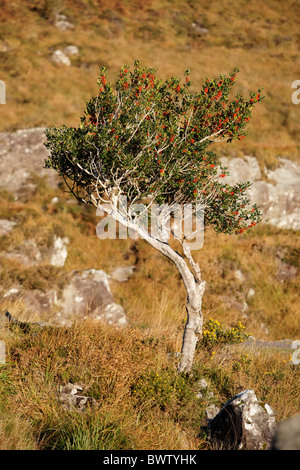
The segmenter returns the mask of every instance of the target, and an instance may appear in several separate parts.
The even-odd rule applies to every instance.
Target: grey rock
[[[300,450],[300,413],[288,419],[283,421],[278,424],[273,438],[272,446],[272,450]]]
[[[229,175],[224,178],[223,182],[233,185],[241,181],[250,181],[252,185],[249,190],[248,194],[251,204],[256,203],[261,209],[263,216],[263,222],[284,229],[300,230],[300,164],[283,158],[278,157],[279,166],[273,170],[265,170],[265,175],[269,181],[262,180],[262,175],[257,161],[254,157],[246,156],[244,159],[240,158],[234,158],[230,160],[225,157],[220,159],[222,165],[228,167]]]
[[[121,305],[113,302],[107,305],[98,307],[92,313],[91,317],[97,320],[102,320],[108,323],[108,324],[112,324],[118,326],[123,326],[127,324],[126,316],[124,310]]]
[[[207,389],[208,385],[206,380],[203,378],[201,379],[197,382],[197,386],[198,386],[200,390],[204,390]]]
[[[75,45],[68,45],[70,46],[66,46],[63,51],[67,56],[72,56],[77,55],[79,54],[79,50],[77,46]]]
[[[55,20],[54,24],[56,28],[60,31],[64,32],[70,30],[72,30],[76,27],[69,21],[67,16],[62,14],[57,14]]]
[[[31,178],[33,174],[37,174],[41,177],[45,177],[48,185],[54,188],[57,187],[59,179],[55,171],[43,168],[45,160],[49,154],[48,150],[45,148],[44,143],[46,139],[44,132],[46,128],[33,128],[31,129],[21,129],[15,132],[4,132],[0,133],[0,172],[1,176],[0,183],[0,189],[7,190],[15,195],[17,200],[23,192],[21,191],[26,191],[28,197],[30,197],[29,190],[32,192],[35,188],[28,186],[32,184]]]
[[[196,397],[200,399],[203,398],[204,398],[203,393],[205,393],[205,397],[208,399],[213,397],[213,393],[211,392],[207,392],[208,385],[207,381],[203,378],[197,382],[197,384],[198,390],[196,394]]]
[[[12,221],[5,219],[0,219],[0,236],[3,236],[8,234],[13,229],[16,224],[17,226],[17,222]]]
[[[192,32],[192,33],[198,36],[200,36],[208,34],[209,31],[200,24],[198,22],[194,22],[191,24]]]
[[[44,292],[38,289],[32,289],[34,290],[26,291],[21,299],[26,302],[30,306],[35,309],[35,311],[41,314],[46,314],[44,313],[50,314],[53,308],[57,302],[57,294],[56,290],[52,289],[46,292]]]
[[[26,202],[35,194],[37,189],[37,185],[32,183],[27,183],[29,184],[23,184],[22,187],[15,192],[15,196],[14,198],[16,201],[19,200]]]
[[[64,266],[67,255],[68,254],[67,249],[67,244],[69,243],[69,239],[66,237],[61,238],[63,237],[54,236],[54,240],[50,262],[51,265],[54,266],[60,267]]]
[[[257,398],[253,390],[245,390],[229,400],[219,412],[208,424],[208,437],[212,447],[215,450],[259,450],[270,449],[276,426],[275,414],[268,404],[260,403]]]
[[[28,307],[31,311],[41,315],[44,318],[51,318],[51,322],[58,326],[71,326],[73,322],[82,319],[91,318],[103,321],[114,326],[121,327],[127,325],[127,320],[125,312],[121,305],[116,303],[110,289],[109,280],[109,276],[102,270],[89,269],[81,272],[75,271],[68,274],[68,278],[65,286],[60,292],[53,289],[44,292],[39,289],[25,289],[20,285],[12,286],[9,290],[1,292],[3,300],[11,302],[20,302]]]
[[[79,394],[78,395],[78,391],[82,392],[85,388],[78,384],[67,383],[67,386],[60,386],[59,394],[59,398],[62,404],[63,409],[66,411],[74,411],[83,412],[89,407],[94,407],[98,404],[94,398]]]
[[[102,320],[116,326],[124,326],[127,322],[125,312],[119,304],[115,303],[114,298],[110,289],[109,280],[109,276],[102,270],[89,269],[81,272],[74,272],[71,276],[70,281],[63,290],[61,297],[57,302],[60,311],[56,317],[59,322],[64,324],[68,324],[73,321],[82,318],[93,318],[98,320]]]
[[[51,58],[54,63],[61,66],[69,66],[71,65],[71,61],[70,59],[62,50],[58,49],[59,50],[54,51]]]
[[[223,178],[223,182],[231,184],[235,184],[242,181],[248,181],[252,182],[261,178],[261,173],[257,158],[249,156],[245,156],[245,158],[234,158],[230,160],[225,157],[219,158],[222,165],[228,168],[229,175]]]
[[[219,413],[220,409],[215,405],[213,404],[206,407],[205,412],[206,418],[208,422],[215,418],[215,416]]]
[[[53,308],[57,302],[57,293],[54,289],[44,292],[38,289],[25,290],[21,285],[19,286],[16,285],[8,290],[9,291],[4,292],[2,296],[4,300],[7,300],[13,303],[18,302],[26,305],[29,310],[38,314],[50,314]]]
[[[5,364],[6,362],[6,349],[5,342],[1,340],[0,341],[0,364]]]
[[[255,290],[252,288],[251,287],[248,291],[247,295],[247,299],[248,299],[252,298],[255,294]]]
[[[5,52],[9,51],[9,47],[7,43],[5,41],[1,40],[0,43],[0,52]]]
[[[43,248],[41,251],[34,240],[26,240],[21,244],[17,246],[12,246],[6,251],[0,252],[1,256],[15,261],[21,264],[25,267],[30,267],[38,265],[43,262],[53,266],[60,267],[64,266],[68,254],[67,247],[69,240],[67,237],[60,237],[55,235],[53,239],[53,245],[49,248]]]
[[[111,277],[115,280],[119,281],[120,282],[124,282],[128,280],[133,274],[134,272],[135,266],[127,266],[123,267],[120,267],[116,268],[112,273],[111,271]]]
[[[242,274],[241,270],[237,269],[234,271],[234,275],[237,280],[241,282],[244,281],[245,277],[243,273]]]
[[[241,302],[233,297],[223,295],[219,297],[223,300],[225,306],[228,308],[233,309],[241,313],[243,313],[245,310],[245,301]]]
[[[38,264],[42,261],[42,257],[41,253],[34,240],[25,240],[23,243],[15,247],[12,247],[11,250],[4,252],[4,251],[0,253],[2,257],[13,260],[21,264],[25,267],[30,267],[34,266]]]
[[[257,347],[271,349],[295,349],[295,344],[299,343],[297,340],[283,339],[284,340],[270,341],[257,339],[253,337],[251,337],[242,343],[241,347]],[[299,342],[300,345],[300,340]]]
[[[291,279],[295,278],[298,274],[298,268],[283,261],[279,259],[277,265],[278,263],[278,270],[277,277],[280,282],[284,282]]]

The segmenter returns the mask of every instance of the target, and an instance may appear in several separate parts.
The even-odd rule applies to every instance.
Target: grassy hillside
[[[7,83],[7,106],[1,108],[0,130],[59,124],[76,125],[85,102],[97,89],[96,79],[100,65],[107,65],[112,81],[115,71],[125,63],[140,59],[145,65],[157,68],[162,78],[173,75],[181,77],[186,69],[190,67],[192,84],[195,91],[205,76],[215,77],[222,73],[229,74],[236,66],[241,69],[236,91],[245,94],[263,85],[266,98],[256,111],[248,139],[234,146],[225,146],[221,151],[239,154],[248,153],[258,156],[261,161],[269,165],[276,164],[277,154],[296,159],[299,148],[300,112],[298,106],[291,103],[292,82],[299,78],[299,36],[298,19],[300,7],[299,2],[292,0],[285,2],[270,0],[266,1],[228,0],[224,2],[168,0],[134,0],[128,1],[108,0],[27,0],[11,2],[2,0],[0,16],[0,43],[1,79]],[[81,55],[72,59],[72,67],[59,67],[50,60],[54,50],[63,48],[70,44],[77,45]],[[60,31],[54,25],[57,14],[64,14],[76,29]],[[197,35],[197,26],[206,27],[208,34]]]
[[[0,219],[9,216],[20,222],[9,235],[1,238],[1,251],[19,244],[27,238],[33,239],[41,249],[52,239],[54,233],[69,237],[68,256],[64,267],[36,266],[25,268],[16,262],[2,257],[0,276],[3,293],[17,282],[28,288],[45,290],[60,287],[68,270],[92,268],[110,270],[118,266],[136,264],[135,275],[125,283],[113,282],[111,286],[116,300],[124,306],[130,325],[124,329],[118,329],[90,320],[78,322],[70,328],[52,327],[25,332],[18,328],[1,327],[0,339],[6,342],[8,364],[0,366],[0,449],[157,449],[211,449],[205,433],[200,430],[205,423],[205,408],[212,404],[220,406],[237,393],[248,388],[254,389],[257,397],[271,405],[278,421],[299,413],[299,367],[291,363],[291,350],[243,348],[244,334],[267,340],[288,338],[299,339],[299,275],[282,283],[278,277],[277,254],[284,248],[284,259],[299,268],[300,234],[260,227],[249,235],[231,238],[205,232],[205,247],[198,256],[207,285],[203,301],[205,332],[203,341],[198,345],[192,377],[177,374],[176,369],[185,320],[185,293],[177,272],[171,264],[141,240],[99,240],[94,233],[98,219],[93,211],[81,206],[67,204],[68,195],[61,189],[50,189],[40,180],[36,180],[39,189],[29,203],[16,202],[8,193],[1,193]],[[59,396],[60,387],[68,382],[81,384],[84,388],[84,394],[95,399],[97,405],[83,413],[63,411]],[[13,303],[1,297],[2,320],[5,309],[21,321],[52,320],[48,317],[42,317],[21,302]],[[209,386],[198,398],[198,381],[204,378]],[[238,281],[233,273],[239,268],[245,276],[244,282]],[[240,310],[246,298],[249,308],[244,316]],[[255,289],[255,295],[247,300],[249,288]],[[51,203],[54,196],[59,197],[59,203]]]
[[[185,315],[185,294],[180,278],[173,265],[141,240],[99,240],[96,235],[97,218],[94,209],[67,203],[69,196],[62,186],[57,189],[48,188],[38,175],[32,181],[38,188],[30,201],[15,201],[13,195],[0,191],[0,219],[9,218],[19,222],[8,236],[0,237],[0,252],[13,249],[27,239],[33,239],[39,248],[45,247],[54,234],[69,237],[68,256],[64,267],[51,270],[49,266],[26,268],[14,261],[1,256],[0,285],[4,292],[17,282],[25,287],[46,290],[63,282],[66,273],[73,269],[103,269],[108,272],[119,266],[136,264],[135,274],[125,283],[111,282],[116,300],[126,311],[131,326],[121,331],[100,323],[86,321],[69,328],[51,328],[25,333],[18,329],[1,328],[0,334],[7,347],[7,364],[0,366],[0,449],[210,449],[205,434],[200,432],[207,404],[222,405],[228,398],[247,388],[253,388],[258,397],[274,408],[278,422],[299,412],[299,368],[290,362],[290,351],[276,350],[244,349],[237,341],[235,326],[241,321],[246,333],[265,340],[299,339],[299,274],[283,281],[280,275],[280,261],[299,269],[300,233],[259,224],[247,234],[229,237],[205,231],[204,247],[197,255],[207,287],[203,299],[204,322],[212,318],[214,327],[196,350],[194,377],[177,376],[175,352],[180,351]],[[192,87],[196,90],[205,76],[214,77],[240,67],[236,91],[245,95],[263,85],[265,99],[255,110],[248,138],[237,144],[215,148],[219,155],[255,155],[262,165],[276,166],[278,155],[299,161],[300,107],[291,102],[291,83],[299,78],[299,1],[251,1],[113,0],[2,0],[0,14],[0,79],[6,81],[6,105],[0,105],[0,131],[11,131],[21,128],[59,124],[78,125],[85,101],[96,92],[99,66],[106,65],[112,81],[117,68],[138,58],[147,66],[156,67],[161,78],[173,75],[180,76],[190,67]],[[62,411],[58,388],[68,382],[84,384],[87,395],[96,399],[97,407],[83,414]],[[71,67],[59,67],[51,61],[52,52],[71,44],[78,46],[80,54],[71,58]],[[37,314],[20,303],[10,303],[1,297],[1,313],[7,309],[19,320],[37,320]],[[76,28],[60,32],[54,25],[58,14],[63,14]],[[201,398],[197,398],[197,381],[205,377],[209,386]],[[213,339],[216,330],[233,332],[225,342]],[[207,34],[198,35],[193,23],[207,29]],[[243,273],[243,281],[236,278],[238,269]],[[249,309],[242,311],[246,300]],[[59,197],[55,205],[52,197]],[[255,294],[248,296],[250,288]]]

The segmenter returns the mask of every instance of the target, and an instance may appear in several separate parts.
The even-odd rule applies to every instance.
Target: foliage
[[[43,425],[41,432],[42,450],[112,450],[116,449],[120,450],[130,448],[130,441],[127,437],[119,424],[109,420],[109,416],[103,415],[83,414],[82,413],[65,413],[63,417],[58,417],[54,422],[50,420]]]
[[[157,77],[155,69],[144,67],[137,60],[131,72],[128,64],[121,68],[114,86],[108,82],[105,67],[100,70],[98,94],[86,103],[86,109],[79,128],[63,126],[54,127],[46,130],[46,147],[51,151],[45,167],[54,169],[64,177],[74,195],[82,202],[96,204],[115,195],[125,195],[130,202],[139,202],[144,198],[150,198],[151,203],[166,204],[178,204],[197,203],[204,205],[206,225],[211,225],[216,232],[237,233],[242,232],[255,225],[262,218],[256,205],[246,208],[249,201],[245,194],[251,183],[242,182],[232,186],[223,183],[223,178],[229,173],[216,160],[216,156],[210,149],[211,142],[240,140],[245,137],[253,106],[262,100],[261,90],[251,94],[248,100],[239,95],[230,100],[229,96],[239,69],[234,70],[228,77],[222,75],[217,79],[205,79],[199,92],[193,93],[189,91],[191,85],[189,69],[185,73],[185,81],[172,77],[164,81]]]
[[[210,348],[219,344],[233,344],[240,343],[246,340],[250,335],[245,333],[245,327],[239,322],[233,327],[226,330],[218,321],[210,318],[205,324],[203,330],[203,335],[200,343],[206,347]]]
[[[179,375],[173,371],[166,369],[157,374],[154,370],[140,376],[132,387],[132,395],[138,399],[138,402],[148,401],[152,402],[153,406],[158,406],[163,409],[172,402],[181,401],[188,392],[187,389],[187,378],[183,375]]]

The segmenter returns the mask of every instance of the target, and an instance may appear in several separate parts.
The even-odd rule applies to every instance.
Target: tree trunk
[[[182,354],[180,363],[178,367],[178,372],[188,372],[192,369],[195,351],[199,337],[202,333],[203,318],[201,308],[203,295],[205,287],[205,282],[201,280],[201,275],[199,266],[192,259],[189,249],[184,249],[185,253],[194,272],[190,268],[184,258],[176,251],[171,247],[167,241],[163,241],[154,237],[150,234],[141,226],[125,218],[116,208],[116,201],[111,207],[109,214],[120,223],[134,230],[154,248],[160,252],[174,263],[180,274],[187,293],[187,304],[186,308],[187,314],[187,321],[184,332],[181,354]],[[107,213],[107,209],[102,209]]]
[[[178,367],[178,372],[190,372],[193,365],[195,352],[197,343],[202,334],[203,318],[201,307],[205,284],[203,281],[199,285],[195,279],[193,288],[187,290],[187,304],[186,308],[187,316],[187,320],[184,332],[181,354],[182,354],[180,363]]]

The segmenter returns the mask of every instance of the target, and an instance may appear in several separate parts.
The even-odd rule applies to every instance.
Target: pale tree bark
[[[184,331],[181,353],[181,359],[178,368],[178,372],[190,372],[193,365],[195,352],[197,343],[202,334],[203,318],[201,307],[205,284],[202,280],[199,265],[193,259],[189,248],[187,244],[183,242],[183,250],[188,262],[176,251],[172,248],[166,239],[164,239],[164,235],[160,238],[155,237],[136,222],[130,220],[122,213],[117,209],[117,197],[110,200],[109,208],[102,206],[95,198],[94,204],[120,223],[137,232],[138,235],[149,243],[153,247],[173,262],[180,273],[187,295],[187,303],[186,305],[187,319]]]

